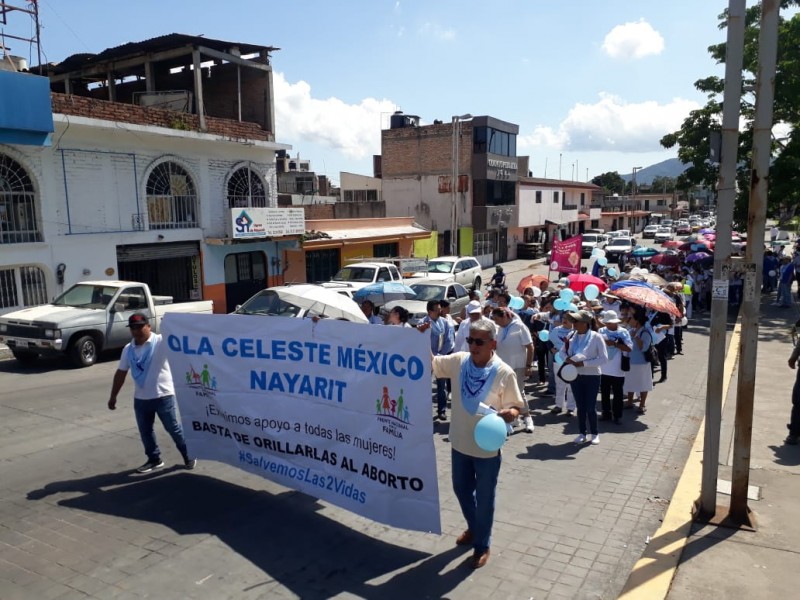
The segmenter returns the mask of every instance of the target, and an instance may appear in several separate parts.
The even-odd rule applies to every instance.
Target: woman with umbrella
[[[627,396],[626,408],[633,408],[634,395],[638,393],[640,400],[638,411],[641,415],[645,413],[645,405],[648,393],[653,389],[653,380],[651,367],[645,353],[648,351],[653,341],[652,336],[645,327],[647,321],[644,308],[636,306],[629,319],[629,327],[632,343],[630,357],[630,369],[625,376],[624,390]]]

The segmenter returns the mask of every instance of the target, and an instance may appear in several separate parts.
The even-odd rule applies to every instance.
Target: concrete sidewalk
[[[800,315],[795,308],[783,309],[772,305],[772,298],[764,297],[761,308],[752,436],[750,473],[751,499],[748,504],[755,517],[757,529],[754,533],[694,524],[667,597],[671,600],[686,600],[705,597],[734,598],[796,598],[800,589],[800,503],[800,446],[784,445],[791,406],[791,393],[796,374],[786,365],[791,349],[791,327]],[[734,373],[723,412],[718,491],[728,491],[733,457],[733,439],[736,404],[736,371]],[[730,496],[719,492],[717,506],[730,507]]]

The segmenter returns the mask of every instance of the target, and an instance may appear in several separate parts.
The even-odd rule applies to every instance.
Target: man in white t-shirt
[[[496,355],[504,362],[514,370],[523,404],[520,412],[524,423],[524,431],[528,433],[534,433],[534,426],[524,390],[525,382],[532,372],[532,366],[534,355],[534,346],[529,328],[508,308],[494,308],[492,314],[492,318],[497,326],[496,349]],[[516,420],[511,426],[519,425]]]
[[[181,454],[186,468],[193,469],[196,465],[196,459],[190,458],[188,452],[181,425],[177,417],[175,405],[175,393],[170,369],[167,359],[167,348],[160,334],[152,334],[147,315],[136,313],[129,318],[128,324],[133,340],[125,346],[122,352],[118,369],[115,373],[108,405],[109,410],[116,410],[117,396],[125,381],[128,371],[131,371],[135,386],[134,399],[134,410],[140,435],[147,457],[147,462],[137,469],[137,473],[146,473],[163,467],[164,465],[153,427],[156,414],[172,438]]]

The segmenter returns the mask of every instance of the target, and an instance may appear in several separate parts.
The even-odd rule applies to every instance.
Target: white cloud
[[[437,24],[429,22],[426,22],[419,28],[418,33],[423,36],[428,37],[432,37],[445,42],[453,41],[456,36],[455,30],[448,28],[444,28]]]
[[[677,98],[666,104],[650,101],[638,103],[626,103],[623,99],[607,94],[601,94],[599,101],[594,104],[576,104],[557,128],[538,125],[531,134],[519,136],[518,145],[522,148],[550,148],[555,150],[586,151],[648,152],[662,150],[659,141],[663,135],[677,130],[690,111],[700,107],[696,102]]]
[[[380,140],[382,125],[386,115],[395,112],[397,104],[385,99],[365,98],[357,104],[349,104],[337,98],[318,99],[312,97],[310,85],[304,81],[289,83],[282,73],[276,72],[274,78],[277,130],[276,141],[281,142],[293,141],[295,151],[303,149],[297,147],[297,142],[310,142],[328,147],[352,159],[360,159],[376,154],[380,154],[381,148]]]
[[[644,20],[640,18],[639,22],[630,22],[614,27],[605,37],[602,47],[610,57],[622,59],[639,59],[647,56],[660,54],[664,48],[664,40],[660,33]]]

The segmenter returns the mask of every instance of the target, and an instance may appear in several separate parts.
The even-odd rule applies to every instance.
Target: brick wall
[[[199,116],[191,114],[156,108],[100,100],[81,96],[51,93],[53,113],[92,118],[143,125],[162,127],[172,129],[200,131]],[[274,135],[262,129],[258,124],[214,117],[206,117],[207,133],[237,139],[274,141]]]
[[[305,213],[305,220],[332,219],[336,218],[334,204],[315,204],[313,205],[307,205],[303,206]]]
[[[452,170],[452,123],[419,127],[407,127],[382,131],[382,145],[381,166],[383,179],[420,175],[439,174],[450,174]],[[459,146],[459,171],[464,174],[469,173],[471,168],[472,146],[472,126],[469,121],[461,124],[462,131]]]

